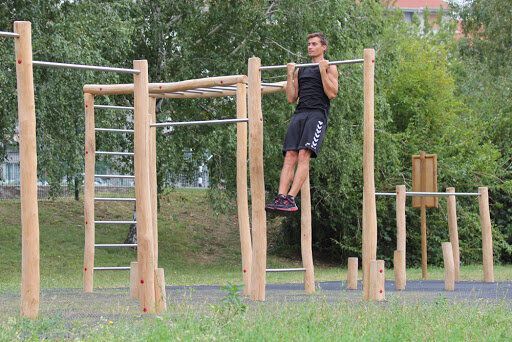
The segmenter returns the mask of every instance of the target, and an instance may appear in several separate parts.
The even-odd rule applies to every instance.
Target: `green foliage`
[[[243,298],[240,294],[240,287],[233,284],[229,283],[226,285],[221,287],[222,290],[227,292],[225,297],[222,299],[220,304],[215,305],[211,305],[211,307],[216,314],[223,317],[227,321],[234,319],[238,315],[242,314],[246,312],[248,307],[244,302]]]
[[[453,37],[454,23],[440,20],[436,25],[405,24],[401,13],[385,10],[378,1],[364,1],[359,4],[351,0],[327,1],[295,0],[267,1],[212,1],[193,0],[184,2],[154,1],[6,1],[0,4],[0,30],[11,30],[12,21],[21,19],[33,21],[34,59],[129,67],[134,59],[149,59],[151,82],[169,82],[193,78],[246,73],[247,59],[254,55],[260,57],[263,65],[306,62],[305,36],[309,32],[324,31],[329,39],[328,59],[349,59],[361,57],[363,48],[376,48],[375,137],[375,181],[377,190],[393,191],[396,184],[411,185],[411,155],[423,150],[438,155],[439,191],[453,185],[460,191],[474,191],[477,186],[489,185],[491,192],[492,216],[495,221],[495,254],[498,260],[511,260],[512,241],[511,206],[512,182],[511,171],[512,101],[509,90],[512,85],[510,45],[510,14],[508,2],[476,0],[460,10],[468,37],[457,43]],[[362,149],[362,66],[340,66],[340,92],[332,103],[327,136],[319,158],[312,163],[311,172],[315,255],[335,261],[359,254],[361,245]],[[48,180],[57,195],[62,178],[79,188],[83,166],[83,108],[81,86],[87,83],[129,83],[132,76],[39,68],[35,71],[39,176]],[[236,126],[177,127],[168,135],[158,134],[158,186],[161,193],[166,183],[181,174],[191,175],[204,163],[210,171],[211,197],[218,209],[226,210],[234,193],[236,178]],[[293,107],[286,103],[282,94],[264,96],[264,157],[266,189],[270,198],[276,192],[282,160],[281,145]],[[234,117],[235,101],[231,98],[164,100],[158,103],[158,120],[205,120]],[[0,40],[0,74],[0,158],[12,138],[16,119],[15,80],[11,40]],[[476,201],[461,199],[458,207],[463,262],[478,261],[481,255]],[[394,204],[388,199],[379,199],[377,205],[379,233],[379,257],[390,260],[395,244]],[[441,261],[439,243],[447,239],[446,219],[442,203],[440,210],[429,210],[429,254],[433,263]],[[418,212],[410,208],[408,215],[409,262],[416,264],[419,259]],[[299,218],[290,218],[283,223],[282,245],[293,253],[299,250]],[[132,150],[132,140],[124,135],[97,135],[97,150]],[[109,111],[96,111],[97,126],[131,128],[125,115]],[[129,174],[133,166],[128,158],[113,164],[111,158],[98,159],[98,167],[114,167]],[[132,98],[122,96],[97,99],[104,104],[129,104]],[[283,81],[286,74],[282,70],[263,73],[264,81]]]

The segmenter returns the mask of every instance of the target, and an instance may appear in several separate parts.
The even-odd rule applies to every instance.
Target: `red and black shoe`
[[[276,210],[276,206],[278,206],[282,205],[283,201],[286,200],[287,195],[278,194],[272,203],[270,203],[265,206],[265,210],[268,211],[272,211]]]
[[[280,203],[276,204],[275,203],[274,210],[278,211],[287,212],[295,212],[299,210],[299,209],[295,202],[295,198],[291,195],[287,195],[281,199]]]

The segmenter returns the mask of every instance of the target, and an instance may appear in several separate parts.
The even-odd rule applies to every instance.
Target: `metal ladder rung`
[[[94,105],[94,108],[107,109],[127,110],[134,110],[134,107],[130,106],[126,106],[108,105]]]
[[[134,153],[132,152],[122,152],[104,151],[95,151],[95,154],[98,155],[110,155],[114,156],[118,155],[123,156],[134,156]]]
[[[137,244],[95,244],[94,246],[97,248],[124,248],[137,247]]]
[[[95,224],[135,224],[138,222],[136,221],[94,221]]]
[[[108,266],[104,267],[94,267],[94,270],[101,271],[109,271],[107,270],[113,271],[130,270],[130,267],[128,266]]]
[[[124,129],[106,128],[95,128],[95,132],[105,132],[122,133],[134,133],[134,130],[130,129]]]
[[[108,198],[101,197],[97,198],[94,198],[95,201],[112,201],[129,202],[134,202],[137,200],[134,198],[128,198],[124,197],[118,198]]]
[[[97,178],[120,178],[133,179],[136,177],[132,175],[107,175],[95,174],[94,177]]]
[[[266,272],[303,272],[307,270],[304,268],[284,268],[282,269],[266,269]]]

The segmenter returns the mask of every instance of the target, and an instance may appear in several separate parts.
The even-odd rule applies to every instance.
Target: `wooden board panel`
[[[420,168],[421,162],[420,155],[412,155],[412,192],[437,192],[437,154],[425,154],[425,166],[426,176],[425,189],[421,189],[421,177]],[[438,197],[424,197],[425,205],[428,208],[438,208]],[[421,197],[414,197],[412,202],[414,208],[421,208]]]

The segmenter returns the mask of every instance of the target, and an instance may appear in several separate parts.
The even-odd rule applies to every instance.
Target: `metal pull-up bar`
[[[94,105],[94,108],[102,109],[106,109],[123,110],[134,110],[134,107],[128,106],[124,106],[106,105]]]
[[[85,65],[78,64],[62,63],[52,62],[40,61],[33,61],[33,65],[38,66],[50,67],[65,68],[77,69],[86,70],[98,71],[115,72],[120,73],[139,74],[140,72],[139,70],[122,68]]]
[[[406,196],[415,197],[423,197],[442,196],[446,197],[451,196],[480,196],[480,194],[478,193],[458,193],[452,192],[454,193],[446,192],[405,192]],[[376,196],[395,196],[398,194],[394,193],[387,193],[381,192],[383,193],[375,193]]]
[[[231,119],[213,120],[199,121],[177,122],[165,122],[152,124],[149,126],[154,127],[161,127],[176,126],[197,125],[221,124],[227,123],[231,123],[248,122],[248,118],[244,118],[242,119]]]
[[[6,32],[0,31],[0,37],[9,37],[18,38],[19,36],[19,34],[11,32]]]
[[[363,63],[365,59],[354,59],[352,60],[332,61],[331,61],[327,64],[331,65],[352,64]],[[275,65],[271,66],[262,66],[258,69],[262,70],[266,70],[281,69],[287,68],[287,65]],[[313,66],[317,66],[320,64],[318,63],[306,63],[304,64],[296,64],[295,67],[296,68]]]

